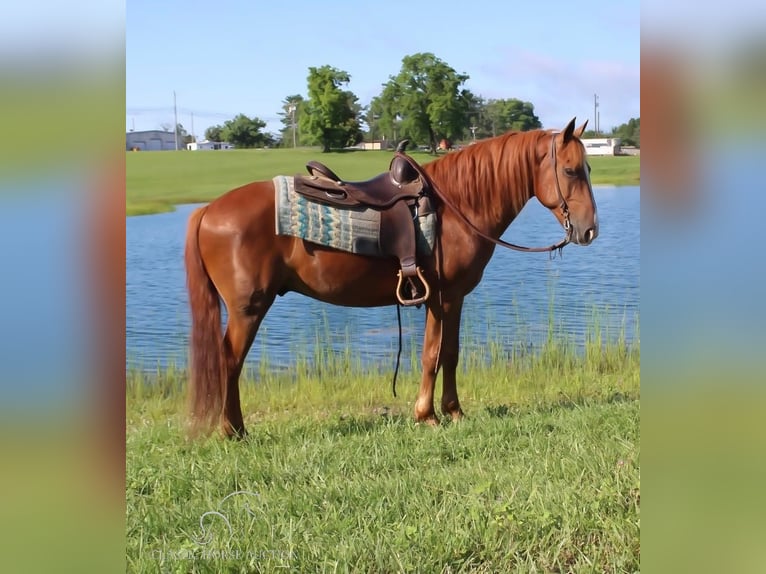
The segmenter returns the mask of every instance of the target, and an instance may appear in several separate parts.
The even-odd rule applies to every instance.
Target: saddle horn
[[[404,139],[397,145],[396,152],[400,153],[404,153],[408,144],[409,144],[409,140],[408,139]]]

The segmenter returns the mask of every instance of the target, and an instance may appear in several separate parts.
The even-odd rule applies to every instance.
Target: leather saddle
[[[430,288],[417,262],[415,218],[433,212],[428,183],[414,160],[403,153],[408,141],[399,144],[388,170],[369,180],[354,182],[343,180],[321,162],[311,161],[307,163],[308,176],[296,175],[294,179],[296,192],[313,201],[342,208],[365,207],[377,210],[381,213],[380,234],[380,248],[383,255],[397,257],[400,263],[396,296],[399,303],[406,306],[420,305],[430,297]]]

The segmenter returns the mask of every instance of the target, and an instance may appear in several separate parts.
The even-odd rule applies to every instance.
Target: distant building
[[[612,156],[621,154],[621,150],[620,146],[621,142],[620,138],[584,138],[581,140],[584,145],[588,154],[594,156],[598,155],[603,156]]]
[[[364,150],[383,150],[391,148],[389,144],[386,140],[377,140],[373,142],[362,142],[357,146]]]
[[[132,131],[126,133],[126,150],[155,151],[172,150],[176,149],[176,137],[174,132],[168,132],[160,130],[149,130],[147,131]],[[179,148],[182,148],[182,144],[179,140]]]
[[[191,142],[186,145],[186,149],[191,151],[214,150],[223,150],[234,149],[234,145],[227,142],[211,142],[206,140],[201,142]]]

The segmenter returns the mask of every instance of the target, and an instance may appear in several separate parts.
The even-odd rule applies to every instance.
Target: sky
[[[400,71],[404,56],[430,51],[457,71],[469,75],[464,87],[485,98],[515,98],[531,102],[544,128],[563,128],[573,116],[594,126],[594,94],[598,95],[599,126],[603,132],[640,116],[640,2],[607,0],[518,2],[437,0],[433,1],[391,0],[380,2],[325,0],[316,3],[305,0],[220,2],[132,0],[126,4],[126,130],[159,129],[162,124],[173,124],[174,91],[179,123],[200,138],[208,126],[220,124],[240,113],[266,121],[268,131],[278,133],[283,100],[291,94],[307,95],[308,67],[331,66],[350,74],[349,88],[364,106],[382,91],[382,84]]]

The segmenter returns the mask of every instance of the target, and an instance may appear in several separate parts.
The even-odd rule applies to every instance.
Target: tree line
[[[442,140],[453,141],[477,140],[498,135],[510,130],[528,130],[543,127],[531,103],[515,99],[486,99],[463,87],[469,76],[458,72],[432,53],[419,53],[403,57],[400,72],[386,81],[380,94],[365,106],[360,104],[357,96],[347,88],[351,78],[348,73],[328,65],[308,68],[307,97],[297,94],[286,96],[279,113],[283,127],[277,136],[263,132],[266,123],[257,117],[251,118],[243,114],[205,131],[205,137],[210,141],[226,141],[243,148],[279,145],[285,147],[319,145],[324,152],[358,144],[364,140],[397,142],[406,138],[414,145],[427,147],[434,154]],[[614,137],[622,137],[626,145],[639,145],[639,119],[633,119],[615,130]]]

